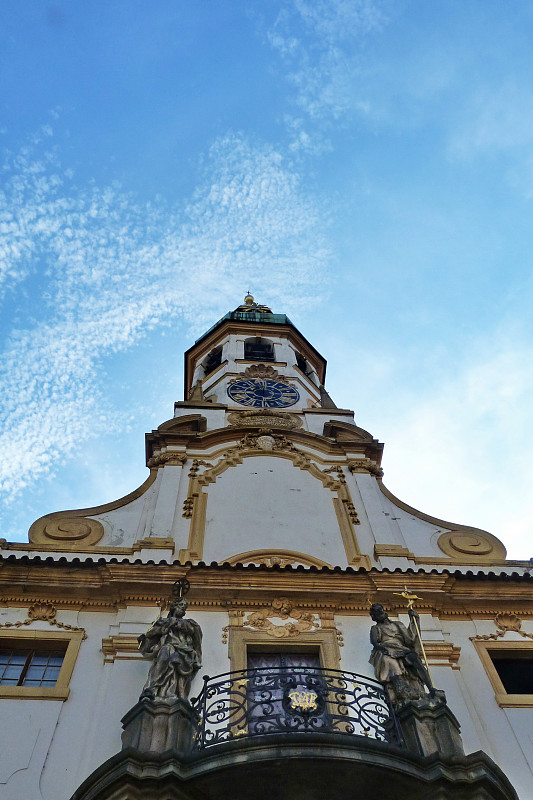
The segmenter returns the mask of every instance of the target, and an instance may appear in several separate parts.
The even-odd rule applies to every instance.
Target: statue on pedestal
[[[192,681],[201,666],[202,651],[201,653],[202,632],[198,623],[184,617],[188,604],[184,595],[188,589],[188,581],[177,581],[173,590],[174,599],[167,616],[159,618],[146,633],[138,637],[140,653],[152,656],[154,660],[149,671],[148,677],[140,698],[159,699],[179,698],[187,702]]]
[[[432,684],[429,674],[420,657],[421,648],[419,636],[419,618],[417,612],[409,605],[408,610],[410,621],[408,628],[402,622],[390,620],[387,613],[381,604],[376,603],[371,606],[370,615],[375,623],[370,630],[370,640],[373,647],[370,662],[374,668],[376,677],[387,689],[393,705],[397,707],[411,700],[421,700],[435,696],[436,691]]]

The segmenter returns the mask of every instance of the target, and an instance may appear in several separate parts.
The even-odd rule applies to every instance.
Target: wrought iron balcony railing
[[[265,667],[222,674],[213,678],[205,677],[203,690],[192,702],[198,714],[199,722],[196,746],[201,749],[238,738],[281,733],[338,734],[369,737],[401,746],[401,735],[388,697],[379,682],[350,672],[320,669],[312,667],[274,668]]]

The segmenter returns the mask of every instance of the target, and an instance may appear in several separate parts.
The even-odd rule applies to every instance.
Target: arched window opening
[[[296,363],[298,367],[305,375],[309,375],[311,372],[310,366],[304,356],[303,357],[301,353],[297,352],[295,353],[296,359]]]
[[[274,361],[274,345],[267,340],[260,337],[255,337],[245,340],[244,347],[244,358],[247,360],[262,361]]]
[[[221,364],[222,358],[222,347],[217,347],[209,353],[204,363],[204,370],[206,376],[215,370]]]

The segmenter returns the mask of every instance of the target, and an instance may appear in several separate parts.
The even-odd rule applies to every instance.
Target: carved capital
[[[153,456],[147,461],[147,466],[151,468],[157,468],[167,466],[181,466],[185,463],[187,459],[185,455],[173,452],[164,452]]]
[[[348,464],[348,469],[353,473],[366,473],[371,474],[378,478],[383,477],[384,471],[374,460],[367,458],[351,460]]]

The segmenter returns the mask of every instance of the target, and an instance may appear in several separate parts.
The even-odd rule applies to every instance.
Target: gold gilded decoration
[[[227,469],[242,464],[245,457],[271,454],[291,460],[294,466],[308,473],[319,480],[325,488],[336,494],[332,500],[349,564],[369,564],[368,558],[360,554],[354,528],[360,522],[346,483],[342,469],[338,464],[323,470],[305,453],[298,449],[288,437],[269,428],[260,428],[257,433],[246,433],[238,444],[222,453],[215,465],[195,459],[189,472],[190,480],[187,499],[192,501],[192,510],[189,503],[186,510],[191,519],[188,546],[180,550],[179,559],[182,563],[202,558],[206,522],[207,494],[201,490],[213,482]],[[200,474],[199,465],[208,467]],[[332,472],[337,473],[337,479],[332,476]]]
[[[287,638],[297,636],[301,633],[315,630],[320,627],[315,620],[315,614],[295,608],[289,599],[285,597],[281,597],[272,601],[271,606],[256,612],[252,612],[244,622],[244,626],[260,629],[270,636],[277,638]],[[286,621],[281,624],[274,623],[271,619],[280,619]]]
[[[187,497],[183,504],[182,516],[185,518],[191,518],[193,513],[194,499],[193,497]]]
[[[269,428],[261,428],[258,435],[250,433],[246,434],[237,446],[238,449],[250,449],[257,448],[263,450],[279,450],[297,452],[293,444],[283,434],[275,433]]]
[[[353,473],[368,473],[373,475],[378,478],[383,477],[383,469],[373,460],[367,457],[353,460],[348,463],[348,469]]]
[[[349,516],[353,524],[360,524],[360,521],[356,510],[352,502],[346,502],[346,508]]]
[[[228,415],[228,420],[229,424],[234,426],[283,428],[289,430],[302,427],[302,422],[300,418],[287,412],[265,408],[266,409],[253,409],[237,412],[233,412]]]
[[[283,379],[275,368],[269,365],[261,364],[255,364],[248,367],[244,370],[244,375],[246,378],[271,379]]]
[[[308,690],[292,690],[288,695],[291,700],[291,708],[295,710],[312,711],[317,709],[317,695],[315,692]]]
[[[295,564],[302,564],[306,566],[327,567],[331,568],[332,565],[317,558],[301,553],[295,551],[275,550],[258,550],[237,554],[218,563],[227,563],[234,565],[239,563],[244,565],[249,564],[264,565],[268,567],[272,567],[276,566],[283,567]]]
[[[192,478],[197,476],[199,471],[200,466],[211,467],[212,465],[211,463],[201,459],[194,459],[188,474],[188,477]]]
[[[30,542],[37,544],[51,544],[55,543],[63,545],[67,544],[74,548],[78,543],[84,546],[96,544],[102,537],[104,533],[104,528],[100,522],[89,518],[72,516],[55,516],[51,517],[44,517],[34,522],[29,531]]]
[[[447,555],[455,559],[470,561],[481,561],[505,559],[506,552],[504,547],[500,541],[489,533],[484,531],[452,530],[441,534],[438,540],[438,546]]]
[[[182,466],[187,460],[185,455],[173,452],[164,452],[153,456],[147,461],[147,466],[151,468],[155,468],[167,466]]]
[[[272,436],[268,435],[261,435],[257,437],[256,446],[263,450],[273,450],[276,445],[276,440]]]
[[[414,554],[405,547],[401,545],[393,544],[376,544],[374,546],[374,554],[376,558],[386,557],[391,558],[407,558],[412,560],[415,558]]]
[[[74,626],[60,622],[56,619],[57,611],[54,605],[50,603],[37,603],[29,607],[27,618],[23,621],[19,621],[14,623],[8,622],[0,624],[0,628],[20,627],[29,625],[33,622],[38,621],[44,621],[53,626],[66,630],[83,632],[83,639],[88,638],[84,628]]]
[[[525,638],[533,639],[533,634],[525,632],[521,629],[522,621],[516,614],[508,612],[499,612],[495,617],[494,622],[499,631],[485,635],[478,635],[470,638],[472,641],[495,640],[502,638],[508,632],[516,633]]]

